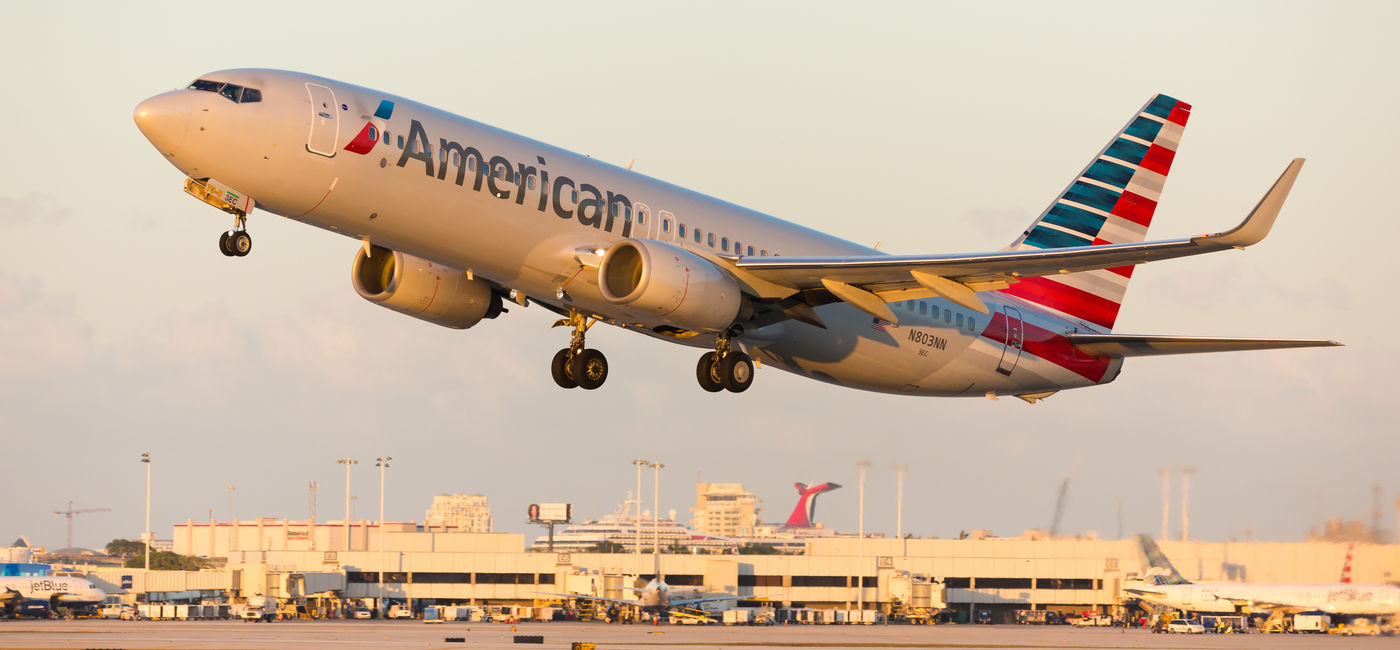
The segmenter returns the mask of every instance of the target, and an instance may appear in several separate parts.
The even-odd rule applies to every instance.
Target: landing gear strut
[[[585,332],[598,320],[587,318],[575,310],[571,310],[568,318],[557,321],[553,327],[568,326],[573,328],[570,346],[560,350],[554,355],[551,366],[551,373],[556,384],[565,389],[578,387],[588,390],[596,389],[604,383],[608,374],[608,366],[606,358],[600,351],[585,348]]]
[[[252,245],[251,237],[246,230],[246,214],[235,214],[234,228],[221,234],[219,242],[220,251],[226,256],[246,256],[251,250]]]
[[[718,392],[722,390],[738,393],[746,391],[753,382],[754,366],[752,359],[741,351],[731,349],[728,336],[717,339],[716,351],[703,354],[697,365],[697,379],[701,387],[708,392]]]

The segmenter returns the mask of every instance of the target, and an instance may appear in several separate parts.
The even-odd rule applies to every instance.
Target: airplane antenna
[[[75,515],[88,513],[103,512],[110,512],[110,508],[96,508],[74,509],[72,501],[68,501],[66,510],[57,510],[53,511],[54,515],[59,516],[63,516],[67,519],[66,548],[73,548],[73,519]]]
[[[630,159],[624,168],[630,171],[632,169],[636,159],[634,158]]]

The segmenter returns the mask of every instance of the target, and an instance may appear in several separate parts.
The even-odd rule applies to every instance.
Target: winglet
[[[1195,242],[1214,246],[1242,248],[1256,244],[1267,236],[1293,184],[1297,177],[1304,162],[1304,158],[1295,158],[1242,223],[1233,229],[1216,235],[1193,238]]]

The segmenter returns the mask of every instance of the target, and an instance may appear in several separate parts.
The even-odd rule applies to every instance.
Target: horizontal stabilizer
[[[1341,346],[1338,342],[1325,340],[1228,338],[1118,334],[1067,334],[1068,341],[1082,352],[1097,357],[1119,357],[1148,356],[1291,348]]]

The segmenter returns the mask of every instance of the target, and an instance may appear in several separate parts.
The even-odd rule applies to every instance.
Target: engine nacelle
[[[484,318],[494,318],[502,312],[502,300],[485,281],[469,278],[464,271],[441,265],[426,260],[378,246],[370,246],[368,256],[363,248],[357,253],[352,266],[352,284],[359,295],[369,301],[392,310],[442,326],[457,329],[469,328]]]
[[[598,286],[603,299],[627,311],[630,315],[647,322],[658,322],[693,331],[720,332],[732,325],[741,310],[741,291],[737,281],[713,263],[680,247],[653,240],[623,240],[609,248],[599,266]]]

